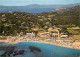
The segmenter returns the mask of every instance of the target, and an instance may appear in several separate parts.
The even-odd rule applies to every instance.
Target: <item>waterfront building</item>
[[[52,29],[54,28],[49,28],[48,31],[49,32],[51,33],[52,37],[56,38],[60,38],[60,33],[59,29],[56,28]]]
[[[29,37],[35,37],[35,34],[33,33],[26,33],[26,36]]]
[[[59,36],[62,38],[68,38],[68,35],[63,35]]]

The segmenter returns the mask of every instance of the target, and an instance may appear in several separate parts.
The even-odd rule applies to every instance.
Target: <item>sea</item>
[[[18,42],[20,43],[12,44],[0,43],[0,46],[9,46],[7,45],[11,46],[15,46],[18,47],[19,50],[26,50],[25,54],[23,55],[18,55],[14,57],[80,57],[80,49],[76,49],[63,47],[55,45],[44,43],[30,42]],[[41,51],[42,52],[39,52],[35,51],[34,53],[30,51],[29,46],[31,46],[39,48]],[[0,54],[4,53],[2,52],[4,51],[0,51]]]
[[[36,13],[49,12],[55,10],[55,8],[31,8],[19,9],[11,8],[13,9],[9,8],[3,8],[5,9],[0,9],[0,13],[3,12],[1,13],[6,12],[23,12],[32,13]]]

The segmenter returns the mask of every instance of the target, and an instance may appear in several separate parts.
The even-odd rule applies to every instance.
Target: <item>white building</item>
[[[29,37],[35,37],[35,34],[33,33],[26,33],[26,36]]]
[[[68,35],[61,35],[61,38],[68,38]]]

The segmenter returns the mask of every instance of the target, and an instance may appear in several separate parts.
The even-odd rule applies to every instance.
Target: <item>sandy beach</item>
[[[45,43],[49,44],[56,45],[69,48],[80,49],[80,46],[76,47],[73,46],[73,42],[74,44],[73,40],[66,39],[68,40],[62,39],[58,39],[51,37],[53,38],[46,38],[34,37],[20,36],[22,37],[17,36],[11,37],[13,36],[9,36],[7,41],[3,41],[9,44],[15,44],[21,42],[32,42]],[[2,41],[0,41],[0,42],[4,42]]]

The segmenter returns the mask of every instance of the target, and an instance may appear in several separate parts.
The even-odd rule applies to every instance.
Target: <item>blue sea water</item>
[[[55,45],[47,44],[42,43],[30,42],[19,42],[21,43],[13,44],[9,44],[3,43],[2,46],[11,45],[17,46],[19,50],[26,50],[25,54],[23,55],[25,56],[20,55],[14,56],[17,57],[79,57],[80,55],[80,50],[78,49],[67,48]],[[27,47],[32,46],[39,48],[40,50],[41,48],[41,52],[40,53],[36,52],[34,53],[30,52],[29,48]],[[1,43],[0,45],[1,47]],[[1,50],[0,52],[1,54]],[[4,52],[3,50],[2,52]]]
[[[10,12],[8,11],[12,12],[19,11],[17,12],[22,12],[35,13],[40,13],[45,12],[49,12],[56,9],[52,8],[31,8],[19,9],[12,8],[12,9],[7,8],[5,9],[1,9],[0,12]]]

